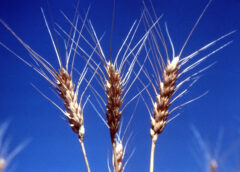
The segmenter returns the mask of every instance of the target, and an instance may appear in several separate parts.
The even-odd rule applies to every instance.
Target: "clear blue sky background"
[[[181,115],[169,124],[159,138],[156,150],[155,166],[156,172],[201,172],[204,165],[204,156],[199,150],[193,133],[190,126],[194,125],[201,134],[209,148],[209,152],[214,154],[217,142],[221,145],[218,158],[220,171],[227,172],[235,171],[240,160],[239,152],[240,124],[240,76],[240,36],[239,31],[216,45],[215,48],[230,40],[235,41],[223,50],[215,54],[200,66],[199,69],[216,61],[216,65],[203,73],[201,79],[191,88],[190,93],[185,96],[180,103],[191,99],[209,90],[209,94],[197,101],[184,107],[179,111]],[[15,158],[12,164],[15,172],[62,172],[85,171],[81,150],[76,136],[71,130],[66,121],[62,120],[63,114],[59,111],[38,93],[30,84],[31,82],[52,98],[56,99],[49,84],[35,72],[0,46],[0,88],[1,92],[0,101],[0,123],[10,121],[7,136],[11,138],[10,150],[25,140],[31,140],[24,150]],[[47,1],[43,0],[34,1],[30,0],[0,0],[0,18],[10,25],[10,27],[38,53],[56,65],[55,56],[41,13],[40,6],[46,11],[49,20],[52,15],[55,21],[59,23],[65,28],[69,28],[59,10],[63,10],[68,16],[73,16],[75,1],[61,0],[57,1],[49,0],[49,8]],[[224,34],[236,29],[240,30],[240,0],[214,0],[205,14],[189,42],[182,56],[189,54]],[[207,0],[152,0],[158,15],[165,14],[160,23],[166,22],[178,53],[194,23],[207,3]],[[85,143],[92,171],[107,171],[107,159],[110,155],[111,147],[108,130],[97,116],[89,103],[84,111],[86,132]],[[135,148],[135,152],[125,170],[143,172],[148,171],[151,139],[149,135],[150,121],[144,104],[141,100],[128,132],[128,136],[133,133],[132,137],[128,146],[128,157]],[[143,7],[140,0],[116,0],[116,6],[115,27],[113,35],[113,54],[115,54],[120,46],[124,37],[135,19],[139,19]],[[106,32],[102,42],[105,53],[109,54],[109,43],[113,2],[109,0],[89,0],[80,2],[80,11],[82,15],[91,4],[90,18],[99,35]],[[0,26],[0,41],[29,61],[31,60],[24,48],[18,43],[6,29]],[[123,115],[125,126],[136,102],[129,106]],[[223,136],[222,141],[217,140],[219,133]],[[136,83],[132,90],[142,86]],[[195,159],[193,151],[199,152]],[[198,161],[202,162],[202,167],[198,166]],[[139,56],[140,62],[145,57]]]

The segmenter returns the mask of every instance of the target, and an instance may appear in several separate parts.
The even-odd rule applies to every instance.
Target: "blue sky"
[[[240,112],[239,108],[240,100],[240,67],[240,36],[239,31],[223,40],[206,52],[210,52],[232,39],[233,43],[211,57],[196,69],[200,69],[209,65],[213,62],[217,62],[212,68],[202,73],[200,79],[181,100],[180,103],[191,99],[209,90],[207,95],[195,102],[184,107],[176,113],[181,112],[180,116],[167,125],[165,130],[158,139],[155,158],[155,171],[168,172],[194,171],[198,172],[203,171],[197,161],[201,161],[204,167],[204,156],[199,150],[191,126],[195,126],[209,147],[210,154],[214,154],[216,144],[220,144],[219,159],[219,171],[235,171],[240,161],[239,151],[240,125]],[[54,100],[61,105],[61,101],[57,99],[49,84],[35,72],[2,47],[0,47],[0,55],[1,61],[0,66],[0,88],[1,92],[0,101],[0,123],[11,122],[6,135],[10,138],[10,150],[25,140],[31,141],[22,152],[12,162],[13,169],[17,172],[43,171],[48,172],[85,171],[84,163],[77,137],[71,130],[60,111],[40,95],[31,85],[32,83]],[[38,53],[56,65],[56,59],[41,12],[41,7],[45,10],[48,21],[53,15],[53,20],[68,30],[69,26],[59,11],[63,11],[69,16],[73,16],[75,1],[67,1],[61,0],[57,1],[49,0],[49,7],[47,1],[43,0],[36,1],[24,0],[20,1],[14,0],[0,0],[0,18],[6,22],[16,33]],[[214,0],[206,12],[192,36],[184,51],[183,56],[187,55],[225,34],[231,31],[240,29],[240,0]],[[187,0],[152,0],[158,15],[165,14],[159,23],[163,26],[166,21],[177,52],[179,52],[188,34],[207,3],[207,0],[197,0],[193,1]],[[151,139],[149,135],[150,121],[145,104],[140,99],[133,121],[130,126],[127,136],[133,135],[128,144],[128,157],[134,149],[135,151],[127,166],[125,171],[148,171]],[[86,133],[85,142],[89,160],[92,171],[107,171],[107,159],[110,155],[111,147],[108,130],[96,114],[91,105],[87,104],[84,114]],[[80,1],[79,11],[82,15],[91,4],[89,17],[99,36],[105,32],[102,43],[105,54],[109,53],[113,1],[107,0]],[[112,50],[115,55],[134,20],[139,19],[143,7],[140,0],[124,0],[116,2],[116,9]],[[27,60],[32,62],[28,54],[24,49],[3,26],[0,26],[0,41]],[[125,126],[135,107],[136,101],[127,107],[127,109],[123,114],[123,126]],[[129,94],[130,98],[141,86],[137,81]],[[143,34],[144,29],[140,28],[136,40]],[[139,61],[143,61],[144,56],[139,55]],[[219,135],[223,135],[222,140],[218,140]],[[196,159],[194,156],[194,151],[198,152]],[[196,59],[202,58],[200,54]]]

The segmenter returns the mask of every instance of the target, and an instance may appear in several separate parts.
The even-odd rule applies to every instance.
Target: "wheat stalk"
[[[158,137],[163,131],[165,127],[168,122],[168,116],[173,112],[181,107],[202,97],[205,93],[198,97],[182,104],[170,110],[170,106],[187,92],[188,88],[192,86],[197,80],[196,76],[207,69],[213,65],[210,65],[187,77],[182,81],[178,83],[180,77],[184,74],[195,68],[197,66],[211,55],[215,53],[231,43],[231,41],[227,43],[203,57],[188,66],[184,66],[188,61],[197,55],[202,51],[208,48],[213,45],[220,40],[233,33],[234,31],[227,34],[213,41],[186,57],[182,57],[182,53],[192,34],[211,2],[210,0],[206,6],[190,32],[180,51],[179,55],[175,55],[175,51],[174,46],[172,41],[166,24],[165,23],[166,33],[168,38],[171,46],[172,52],[172,59],[169,58],[166,42],[165,41],[159,23],[150,33],[148,44],[152,53],[153,60],[149,58],[149,61],[152,67],[156,82],[153,81],[147,71],[144,71],[145,76],[147,77],[150,82],[155,93],[154,97],[157,98],[155,102],[147,89],[147,91],[152,103],[153,107],[153,115],[151,115],[150,109],[146,103],[151,119],[151,126],[150,133],[152,140],[151,152],[150,159],[150,172],[154,172],[154,156],[156,144]],[[153,19],[145,4],[145,28],[149,26]],[[166,64],[164,61],[162,53],[160,51],[160,47],[158,41],[159,38],[167,57]],[[179,89],[183,85],[192,80],[192,82],[189,86],[177,95],[175,94]],[[156,18],[156,14],[152,4],[151,3],[154,14]],[[147,46],[145,49],[147,50]],[[157,83],[156,85],[153,83]]]
[[[98,69],[94,69],[95,71],[84,90],[79,95],[79,88],[82,82],[85,78],[87,71],[87,67],[92,55],[87,54],[79,45],[79,41],[82,37],[82,31],[84,27],[87,18],[88,12],[87,12],[82,25],[80,32],[76,33],[75,26],[76,28],[78,24],[79,16],[75,15],[74,19],[75,23],[72,27],[70,33],[72,36],[68,38],[66,48],[65,59],[64,64],[57,48],[49,26],[43,10],[41,9],[46,26],[52,42],[52,44],[56,54],[58,62],[58,68],[55,67],[49,62],[38,54],[17,35],[2,19],[0,21],[6,29],[10,31],[12,34],[23,46],[31,55],[34,59],[36,65],[31,64],[22,58],[9,48],[0,42],[0,44],[10,52],[16,56],[26,64],[35,70],[39,74],[49,82],[53,87],[61,98],[64,104],[65,110],[61,109],[57,104],[40,91],[34,86],[42,95],[52,103],[65,115],[69,122],[69,124],[75,134],[77,134],[82,150],[84,158],[87,171],[90,172],[90,169],[88,161],[84,144],[85,128],[84,129],[83,109],[88,99],[82,104],[82,99],[95,74]],[[73,77],[73,70],[76,53],[76,51],[78,48],[89,58],[78,80],[77,85],[74,84]],[[41,64],[42,68],[38,65]],[[46,74],[43,69],[48,73]]]
[[[179,82],[179,78],[196,67],[211,55],[222,49],[232,42],[227,43],[198,60],[192,64],[185,66],[190,60],[200,53],[232,33],[229,33],[211,42],[205,46],[185,57],[182,56],[183,51],[197,25],[211,2],[210,0],[204,9],[191,31],[183,45],[180,52],[176,57],[175,53],[174,46],[166,25],[166,33],[170,43],[172,51],[172,58],[169,57],[167,47],[160,27],[157,21],[162,17],[157,18],[155,23],[146,6],[143,14],[146,24],[146,33],[134,46],[132,43],[141,21],[135,22],[130,29],[113,62],[110,48],[110,60],[107,60],[100,43],[101,39],[98,38],[93,25],[89,22],[90,28],[85,26],[88,12],[83,20],[83,26],[79,31],[78,26],[79,17],[76,15],[72,23],[64,13],[64,17],[71,23],[71,30],[69,34],[57,24],[58,29],[68,38],[64,60],[63,61],[56,45],[44,13],[42,10],[44,20],[48,30],[58,62],[58,67],[55,67],[37,53],[18,36],[4,21],[0,21],[24,47],[33,57],[36,64],[34,65],[25,60],[2,43],[0,44],[34,70],[49,82],[54,88],[64,104],[65,110],[61,108],[40,91],[39,92],[59,109],[67,118],[70,126],[75,134],[77,134],[81,147],[87,171],[90,172],[90,169],[84,144],[84,140],[85,132],[83,115],[84,107],[88,100],[82,103],[83,96],[89,86],[93,89],[94,94],[100,99],[106,108],[106,120],[103,120],[109,130],[112,145],[113,169],[114,172],[123,172],[125,166],[123,162],[126,148],[123,144],[123,136],[121,139],[119,129],[123,112],[127,105],[140,95],[141,91],[129,101],[125,101],[126,95],[132,87],[137,78],[140,80],[150,97],[153,107],[152,113],[148,108],[151,119],[151,124],[150,135],[152,139],[150,162],[150,172],[154,171],[154,157],[156,144],[158,137],[164,130],[169,120],[169,115],[181,107],[195,100],[199,99],[202,95],[183,104],[172,109],[169,108],[173,103],[187,92],[188,88],[177,94],[176,93],[186,82],[193,81],[189,86],[190,88],[196,81],[195,77],[200,73],[212,66],[210,65],[191,75]],[[73,79],[73,68],[76,54],[77,56],[80,50],[86,57],[86,65],[79,77],[76,85]],[[90,84],[96,73],[99,76],[98,81],[104,89],[104,98]],[[155,93],[153,97],[147,88],[138,76],[142,70],[150,83]],[[148,72],[142,69],[147,58],[153,69],[157,85],[155,85]],[[80,47],[79,42],[81,38],[93,49],[90,55]],[[96,46],[89,43],[87,39],[82,34],[83,28],[86,28],[90,34]],[[139,64],[138,57],[143,47],[147,53],[143,64]],[[103,69],[91,58],[95,52],[103,62]],[[165,51],[167,57],[166,64],[160,51],[158,40],[159,38]],[[86,74],[89,66],[93,69],[94,73],[90,80],[86,80]],[[0,157],[0,172],[6,167],[6,160]],[[210,164],[210,171],[215,172],[217,168],[217,163],[213,160]],[[84,80],[88,84],[85,88],[79,95],[79,87]],[[148,41],[151,53],[156,60],[154,63],[148,54],[149,50],[145,42]],[[141,67],[136,74],[133,69],[136,63]],[[136,75],[134,79],[131,79],[132,72]],[[123,55],[119,63],[118,63],[121,52]],[[129,60],[131,55],[133,55],[133,59]],[[127,66],[127,71],[122,70]],[[124,46],[127,49],[123,52]],[[157,25],[156,29],[152,30]],[[62,35],[56,31],[57,34]]]

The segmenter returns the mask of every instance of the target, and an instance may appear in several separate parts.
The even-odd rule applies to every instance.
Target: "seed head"
[[[5,159],[1,158],[0,159],[0,172],[4,172],[3,171],[5,167],[6,163]]]
[[[159,89],[160,94],[157,94],[156,98],[156,102],[154,104],[154,108],[153,112],[154,116],[151,120],[151,129],[150,133],[152,138],[156,135],[158,135],[164,130],[169,112],[170,100],[174,92],[174,90],[176,86],[177,77],[179,72],[178,63],[179,65],[179,57],[174,57],[172,61],[168,61],[168,62],[164,70],[163,77],[163,81],[161,82],[160,80]]]
[[[107,112],[106,110],[107,121],[110,131],[111,140],[113,141],[117,132],[119,128],[119,125],[122,113],[120,110],[120,108],[122,104],[123,101],[121,100],[122,92],[122,88],[120,84],[121,80],[120,74],[114,70],[114,65],[113,67],[112,63],[108,63],[107,67],[107,71],[108,81],[106,81],[106,87],[105,85],[107,96]]]

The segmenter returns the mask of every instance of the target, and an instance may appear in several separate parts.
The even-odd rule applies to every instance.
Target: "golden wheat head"
[[[65,115],[69,122],[70,127],[72,128],[73,132],[77,134],[82,147],[83,152],[86,165],[88,172],[90,171],[83,142],[85,133],[84,125],[83,114],[84,107],[89,98],[83,103],[82,102],[83,97],[87,89],[97,70],[97,68],[89,81],[85,77],[88,69],[87,67],[90,60],[92,56],[87,53],[81,48],[79,44],[80,38],[86,41],[85,37],[83,38],[82,32],[87,18],[88,10],[83,21],[81,31],[76,32],[78,31],[74,28],[77,28],[79,20],[79,16],[75,14],[73,21],[71,29],[69,34],[58,25],[59,30],[67,37],[65,57],[61,57],[53,37],[51,30],[49,26],[43,10],[41,9],[46,26],[57,58],[58,63],[58,67],[53,67],[53,65],[44,58],[37,53],[18,36],[4,21],[0,20],[0,21],[6,29],[10,31],[14,37],[18,40],[34,59],[35,65],[30,63],[26,59],[22,58],[9,48],[0,42],[0,44],[26,64],[35,70],[39,74],[49,82],[53,88],[54,88],[64,104],[65,110],[63,109],[34,86],[42,95],[52,103]],[[84,56],[87,56],[88,60],[84,68],[77,81],[77,83],[75,86],[73,79],[73,73],[75,58],[79,53],[77,51],[79,48],[81,52],[83,52]],[[79,88],[84,79],[87,83],[87,85],[83,91],[79,93]],[[67,21],[70,21],[64,13],[63,14]],[[62,36],[58,31],[54,30],[54,32]],[[61,60],[65,58],[65,61]]]
[[[95,89],[94,91],[100,99],[106,108],[106,120],[107,121],[103,120],[109,129],[112,144],[113,154],[113,160],[114,172],[120,172],[124,170],[122,163],[124,157],[122,141],[118,133],[119,129],[119,125],[121,121],[122,114],[127,105],[134,100],[137,96],[141,94],[141,91],[129,101],[125,103],[125,98],[127,94],[138,77],[144,65],[141,66],[139,71],[136,74],[133,70],[134,66],[138,61],[137,59],[147,39],[149,32],[146,32],[136,44],[132,45],[136,32],[141,22],[141,18],[138,23],[135,21],[128,33],[115,58],[113,62],[112,58],[110,54],[110,60],[107,59],[101,47],[100,40],[97,35],[94,28],[90,21],[90,27],[92,32],[93,38],[97,48],[96,53],[100,59],[103,63],[104,69],[100,70],[99,75],[99,81],[104,89],[104,93],[107,100],[105,103],[104,99]],[[133,72],[136,75],[134,79],[131,79],[131,75]],[[118,61],[120,54],[123,54],[122,58]],[[96,64],[95,60],[92,60],[93,65]],[[128,70],[123,71],[124,66]],[[155,23],[151,26],[154,27]],[[130,58],[131,55],[134,58]],[[125,49],[125,51],[122,50]]]
[[[151,84],[154,91],[154,95],[151,95],[149,90],[147,88],[147,92],[152,102],[153,108],[149,108],[145,100],[144,101],[149,113],[151,120],[151,126],[150,133],[152,140],[152,144],[150,162],[150,172],[153,172],[154,160],[155,145],[158,138],[159,134],[163,132],[167,123],[170,121],[168,118],[171,113],[185,105],[194,101],[206,94],[205,93],[195,98],[175,107],[171,109],[169,108],[174,102],[187,93],[188,89],[198,80],[198,74],[204,71],[213,65],[212,64],[200,70],[195,73],[190,75],[183,78],[184,74],[190,71],[196,67],[200,64],[206,59],[213,54],[225,47],[231,43],[231,41],[225,44],[214,50],[205,56],[196,61],[189,65],[186,64],[201,52],[207,49],[213,45],[227,36],[236,31],[234,31],[222,36],[219,38],[209,43],[186,57],[182,57],[183,51],[191,36],[198,24],[211,2],[211,0],[209,0],[203,11],[190,32],[180,51],[178,55],[175,54],[175,50],[174,45],[172,41],[166,23],[165,26],[166,34],[168,39],[171,46],[172,53],[172,57],[169,57],[169,54],[166,42],[161,28],[159,23],[151,32],[148,41],[148,46],[145,48],[146,50],[150,49],[151,53],[149,60],[153,73],[153,80],[150,74],[146,71],[143,72]],[[150,12],[144,3],[145,9],[144,18],[145,24],[145,28],[149,27],[154,20]],[[187,82],[188,84],[187,88],[177,94],[177,93],[183,85],[185,86]],[[156,13],[152,5],[154,17],[156,17]],[[163,54],[167,55],[165,60],[163,57]],[[163,49],[164,53],[160,51]]]
[[[151,56],[149,59],[149,61],[153,71],[154,78],[152,79],[147,71],[144,71],[145,76],[147,77],[150,82],[155,94],[152,97],[148,90],[148,94],[152,102],[153,106],[153,117],[149,110],[151,118],[151,128],[150,132],[151,136],[155,140],[158,135],[163,131],[167,122],[169,114],[170,114],[181,107],[201,97],[202,95],[196,98],[182,104],[170,110],[170,106],[178,99],[184,95],[187,91],[189,87],[191,87],[198,79],[197,75],[213,65],[210,65],[186,77],[180,81],[181,78],[183,78],[184,74],[190,71],[196,67],[213,54],[222,49],[231,43],[232,41],[226,43],[188,66],[187,63],[201,52],[212,46],[217,42],[230,35],[236,31],[228,33],[213,41],[204,46],[198,50],[185,57],[182,57],[182,53],[192,34],[211,2],[210,0],[206,6],[195,24],[189,34],[181,49],[179,54],[177,56],[175,53],[174,45],[172,41],[166,23],[165,28],[168,39],[171,46],[172,54],[172,58],[170,58],[166,43],[159,23],[151,32],[148,41],[148,45],[151,52]],[[145,27],[147,27],[154,21],[149,11],[145,4],[145,16],[144,14]],[[179,93],[175,94],[184,84],[191,82],[193,82],[189,84],[188,88]],[[162,57],[165,52],[166,56],[166,60]],[[161,52],[161,46],[164,49],[164,53]],[[155,15],[156,15],[154,8],[153,10]]]

